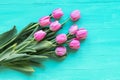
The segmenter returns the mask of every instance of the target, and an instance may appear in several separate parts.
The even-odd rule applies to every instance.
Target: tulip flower
[[[55,51],[56,55],[59,56],[64,56],[65,55],[67,50],[66,51],[66,47],[60,46],[56,48]]]
[[[84,39],[87,37],[87,30],[83,28],[79,29],[76,33],[76,36],[79,40]]]
[[[60,19],[63,15],[63,10],[62,12],[61,8],[57,8],[59,9],[55,9],[52,13],[53,18],[58,19]]]
[[[59,34],[56,38],[56,42],[59,44],[65,43],[67,39],[67,38],[66,34]]]
[[[77,30],[78,30],[78,26],[75,24],[71,26],[69,30],[69,34],[73,35],[76,34]]]
[[[74,39],[69,42],[69,46],[71,49],[75,49],[75,50],[80,48],[80,44],[79,40],[76,40]]]
[[[60,29],[61,28],[61,24],[57,21],[53,22],[50,24],[50,30],[52,31],[56,31]]]
[[[46,32],[42,31],[44,30],[40,30],[34,33],[34,39],[37,41],[42,41],[40,40],[44,39],[45,35],[46,37]]]
[[[49,16],[45,16],[41,18],[40,17],[39,23],[41,27],[44,27],[49,25],[50,23],[50,17]]]
[[[74,10],[70,15],[72,21],[77,21],[80,17],[80,11],[78,10]]]

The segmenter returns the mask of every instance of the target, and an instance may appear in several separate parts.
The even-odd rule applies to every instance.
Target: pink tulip
[[[53,22],[50,24],[50,30],[52,31],[56,31],[60,29],[61,28],[61,24],[57,21]]]
[[[52,13],[53,18],[58,19],[60,19],[63,15],[63,10],[62,12],[61,8],[57,8],[59,9],[55,9]]]
[[[76,34],[77,30],[78,30],[78,26],[74,24],[74,25],[71,26],[69,30],[69,34],[73,35]]]
[[[70,15],[72,21],[77,21],[80,17],[80,11],[78,10],[74,10]]]
[[[69,46],[71,49],[79,49],[80,48],[80,44],[79,40],[76,40],[74,39],[70,41]]]
[[[66,34],[59,34],[56,38],[56,42],[59,44],[61,44],[65,42],[66,42],[67,38]]]
[[[83,28],[79,29],[76,33],[76,36],[79,40],[84,39],[87,37],[87,30]]]
[[[41,18],[40,17],[39,23],[41,27],[44,27],[49,25],[50,23],[50,17],[49,16],[45,16]]]
[[[40,41],[46,36],[46,32],[42,31],[44,30],[40,30],[34,33],[34,38],[36,41]]]
[[[56,55],[59,56],[64,56],[65,55],[67,50],[66,51],[66,47],[60,46],[56,48],[55,51]]]

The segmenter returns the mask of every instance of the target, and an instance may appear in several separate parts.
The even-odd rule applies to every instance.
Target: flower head
[[[50,23],[50,17],[49,16],[45,16],[41,18],[40,17],[39,23],[41,27],[44,27],[49,25]]]
[[[64,56],[65,55],[67,50],[66,51],[66,47],[60,46],[56,48],[55,51],[56,55],[59,56]]]
[[[52,13],[52,15],[55,19],[59,19],[63,16],[63,12],[61,8],[59,8],[55,9]]]
[[[72,49],[79,49],[80,48],[80,44],[79,40],[75,39],[71,40],[69,43],[69,47]]]
[[[87,37],[87,30],[85,28],[81,28],[76,32],[76,36],[79,40],[84,39]]]
[[[73,35],[76,34],[77,30],[78,30],[78,26],[75,24],[71,26],[69,30],[69,34]]]
[[[34,33],[34,38],[36,41],[40,41],[46,36],[46,32],[42,31],[44,30],[40,30]]]
[[[53,22],[50,24],[50,30],[52,31],[56,31],[60,29],[61,28],[61,24],[57,21]]]
[[[77,21],[80,17],[80,11],[78,10],[74,10],[70,15],[72,21]]]
[[[66,34],[59,34],[56,38],[56,42],[59,44],[61,44],[65,42],[66,42],[67,38]]]

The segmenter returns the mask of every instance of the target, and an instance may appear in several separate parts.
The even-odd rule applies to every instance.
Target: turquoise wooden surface
[[[30,22],[33,21],[38,21],[38,19],[42,16],[47,15],[54,9],[60,7],[62,8],[65,14],[61,21],[61,22],[67,18],[72,10],[77,9],[81,10],[81,14],[82,18],[77,22],[79,26],[80,27],[84,26],[88,31],[89,33],[87,38],[82,44],[81,42],[81,47],[78,51],[74,52],[72,52],[67,56],[65,60],[58,62],[54,60],[47,60],[43,62],[43,67],[41,68],[35,67],[36,71],[33,74],[27,75],[17,71],[0,67],[0,80],[120,80],[120,0],[55,0],[25,0],[0,0],[0,33],[10,29],[14,25],[16,25],[19,31],[26,25]],[[64,27],[62,31],[67,32],[67,30],[72,23],[68,22]]]

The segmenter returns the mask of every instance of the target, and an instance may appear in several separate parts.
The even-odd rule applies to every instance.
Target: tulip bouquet
[[[57,30],[58,31],[63,27],[66,22],[70,20],[74,22],[79,20],[81,16],[80,17],[80,12],[79,10],[75,10],[71,12],[70,17],[65,22],[61,23],[59,23],[59,19],[63,16],[63,12],[61,8],[57,8],[59,9],[55,9],[49,16],[45,16],[39,19],[41,20],[37,21],[39,22],[31,23],[25,27],[22,31],[17,34],[17,31],[15,26],[10,30],[2,34],[0,34],[0,65],[3,66],[18,70],[28,72],[32,72],[35,70],[31,67],[34,65],[39,65],[41,60],[51,57],[62,58],[66,56],[67,54],[67,45],[70,49],[74,49],[76,50],[80,48],[80,40],[82,40],[86,38],[87,36],[87,31],[85,28],[81,28],[79,29],[77,24],[73,24],[69,29],[67,34],[63,33],[59,34],[57,34]],[[52,22],[51,18],[55,20]]]

